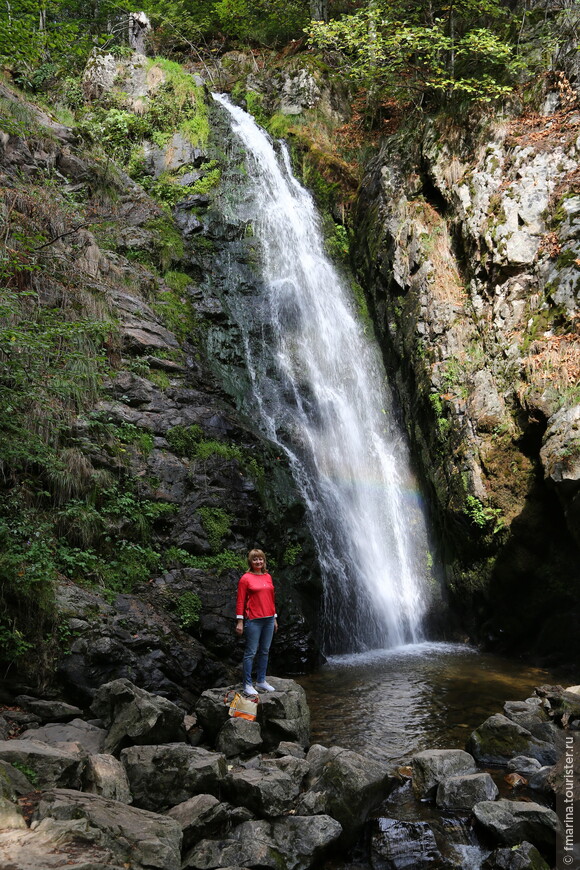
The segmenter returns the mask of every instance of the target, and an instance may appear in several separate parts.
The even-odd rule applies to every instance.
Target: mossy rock
[[[480,726],[472,732],[467,745],[467,749],[480,764],[505,765],[512,758],[518,755],[535,758],[542,764],[554,764],[557,758],[558,753],[553,745],[537,739],[526,729],[501,714],[495,714],[490,717]]]

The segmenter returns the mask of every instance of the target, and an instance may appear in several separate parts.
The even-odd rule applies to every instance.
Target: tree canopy
[[[514,22],[513,16],[499,0],[431,0],[427,3],[416,0],[370,0],[353,13],[327,22],[313,22],[310,29],[311,43],[319,48],[339,50],[345,70],[357,82],[371,89],[379,87],[399,97],[415,99],[432,90],[446,95],[461,94],[487,101],[510,90],[510,84],[522,65],[510,37]]]

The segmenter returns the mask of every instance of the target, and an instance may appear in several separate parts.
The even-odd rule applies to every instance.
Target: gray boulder
[[[22,707],[40,717],[43,722],[54,722],[69,721],[83,716],[83,711],[79,708],[62,701],[38,699],[27,695],[20,695],[15,698],[15,704]]]
[[[258,752],[262,744],[261,730],[258,722],[246,720],[241,718],[228,718],[219,732],[216,743],[216,749],[227,757],[246,755]]]
[[[220,784],[227,771],[226,761],[223,755],[186,744],[175,743],[166,745],[129,747],[121,752],[121,760],[126,769],[135,806],[154,811],[164,811],[199,793],[219,794]]]
[[[475,763],[472,756],[462,750],[426,750],[419,753],[412,758],[412,779],[414,794],[420,799],[435,797],[438,785],[442,780],[454,776],[476,773]]]
[[[6,797],[0,796],[0,832],[9,830],[22,829],[26,829],[27,826],[20,808],[15,802]]]
[[[387,818],[378,818],[378,831],[373,832],[371,844],[371,864],[374,870],[434,870],[448,866],[444,861],[437,845],[433,831],[426,822],[411,822]]]
[[[494,802],[485,801],[475,805],[473,811],[478,824],[500,845],[514,846],[525,840],[542,849],[554,849],[557,832],[561,831],[561,825],[555,812],[537,803],[502,799]]]
[[[78,835],[81,842],[95,843],[107,850],[113,859],[112,863],[129,865],[133,868],[158,868],[162,870],[179,870],[181,862],[180,852],[182,837],[180,825],[174,820],[95,795],[68,790],[55,789],[44,794],[34,814],[34,821],[51,819],[61,822],[75,822],[78,827]]]
[[[268,680],[276,689],[275,693],[261,693],[258,708],[258,721],[261,727],[262,740],[266,749],[275,749],[281,741],[293,742],[303,747],[308,746],[310,734],[310,715],[304,690],[296,681],[268,676]],[[195,714],[209,741],[215,741],[220,731],[229,718],[229,708],[224,702],[224,697],[239,687],[232,686],[225,688],[210,689],[203,692],[196,705]]]
[[[105,744],[107,733],[105,729],[97,727],[77,718],[65,724],[57,723],[50,723],[35,729],[29,729],[21,734],[20,740],[31,739],[55,746],[68,743],[78,743],[88,755],[101,753]]]
[[[276,688],[275,692],[261,695],[260,711],[259,715],[262,729],[262,736],[265,746],[273,749],[282,741],[294,742],[304,747],[308,746],[310,739],[310,714],[305,691],[299,684],[292,680],[273,677],[268,676],[268,681]]]
[[[229,719],[229,707],[224,703],[224,699],[228,692],[232,691],[233,687],[228,688],[208,689],[202,693],[195,707],[195,711],[198,723],[202,728],[208,739],[213,742],[223,726]]]
[[[304,815],[321,813],[330,815],[339,821],[344,830],[345,838],[351,839],[364,823],[370,810],[385,797],[389,789],[390,776],[376,761],[349,750],[338,747],[327,748],[316,744],[309,751],[306,758],[310,770],[306,780],[307,791],[302,795],[297,805],[297,812]]]
[[[98,829],[90,827],[84,819],[61,822],[48,818],[34,824],[34,829],[13,830],[0,834],[0,866],[12,870],[65,870],[108,870],[126,870],[127,865],[119,864],[110,850],[100,845],[101,833]],[[140,865],[133,864],[134,870],[146,870]],[[79,843],[83,844],[79,850]]]
[[[514,771],[526,777],[530,777],[535,773],[540,770],[542,766],[537,759],[524,756],[516,756],[507,763],[507,769],[510,771]]]
[[[10,730],[10,726],[8,722],[4,717],[0,716],[0,740],[5,740],[9,738]]]
[[[473,774],[454,776],[445,779],[440,782],[437,789],[436,798],[437,807],[444,809],[458,810],[463,809],[472,809],[474,805],[482,801],[496,800],[500,792],[489,773],[482,772]]]
[[[504,704],[504,712],[507,717],[529,731],[536,738],[553,744],[556,736],[555,727],[549,720],[547,713],[540,705],[531,703],[527,701],[509,701]]]
[[[105,754],[96,754],[87,759],[83,780],[83,791],[100,795],[105,798],[118,801],[129,805],[132,801],[127,774],[123,765],[118,759],[111,755]]]
[[[310,766],[304,758],[297,758],[291,755],[286,755],[279,757],[263,759],[261,763],[262,768],[275,768],[289,775],[296,783],[299,788],[301,788],[305,779],[310,772]]]
[[[91,709],[110,729],[104,748],[106,752],[113,753],[124,746],[131,745],[153,744],[185,740],[184,715],[182,710],[174,704],[161,696],[154,695],[134,685],[127,679],[121,678],[101,686],[95,694]]]
[[[499,848],[493,851],[482,864],[482,870],[549,870],[549,866],[543,858],[538,850],[530,843],[524,842],[514,847],[508,848]]]
[[[288,741],[281,741],[273,752],[273,754],[279,757],[288,756],[293,756],[299,759],[305,759],[306,751],[300,744]]]
[[[274,817],[284,814],[291,810],[299,792],[299,786],[293,778],[279,769],[259,767],[254,769],[234,768],[226,777],[223,784],[229,798],[236,804],[245,806],[259,816]]]
[[[484,764],[505,765],[512,758],[518,755],[523,755],[535,758],[543,764],[554,764],[557,758],[557,751],[553,745],[535,737],[527,730],[502,714],[493,714],[484,723],[472,732],[467,745],[467,749],[479,763]]]
[[[0,760],[13,764],[16,763],[24,768],[33,771],[35,777],[34,788],[49,788],[53,786],[71,787],[75,788],[80,787],[80,777],[83,764],[84,754],[76,744],[72,744],[66,749],[59,747],[55,747],[29,739],[23,740],[0,741]]]
[[[19,796],[27,794],[34,790],[34,786],[26,776],[17,768],[6,761],[0,760],[0,795],[11,799],[17,795]]]
[[[319,865],[323,857],[340,836],[342,829],[337,821],[325,815],[312,817],[288,816],[274,822],[262,821],[250,821],[236,827],[229,838],[222,840],[202,840],[186,858],[183,864],[183,870],[211,870],[230,866],[270,868],[274,870],[302,870]]]
[[[202,839],[210,838],[222,834],[229,827],[231,807],[209,794],[199,794],[170,809],[166,815],[179,823],[183,834],[183,849],[188,850]]]

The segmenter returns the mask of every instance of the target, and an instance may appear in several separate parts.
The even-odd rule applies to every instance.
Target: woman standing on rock
[[[236,634],[245,636],[245,649],[243,661],[243,674],[244,692],[248,695],[257,695],[258,693],[252,682],[252,671],[254,658],[256,658],[257,679],[256,687],[265,691],[276,691],[266,680],[266,673],[269,651],[274,632],[277,631],[277,615],[275,609],[274,587],[271,575],[266,571],[266,557],[261,549],[252,549],[248,554],[249,571],[239,579],[236,612]]]

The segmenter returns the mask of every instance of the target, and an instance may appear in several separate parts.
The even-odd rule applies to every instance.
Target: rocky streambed
[[[22,694],[2,710],[0,752],[0,864],[13,870],[50,870],[64,866],[95,870],[106,868],[209,870],[231,866],[293,870],[318,866],[327,859],[337,866],[372,866],[373,870],[434,867],[545,868],[552,864],[557,834],[562,829],[552,806],[563,781],[563,751],[580,726],[580,695],[557,687],[541,687],[525,702],[509,702],[472,733],[466,750],[427,750],[414,755],[409,766],[391,770],[373,758],[336,746],[309,745],[310,717],[304,690],[295,681],[272,678],[276,692],[261,695],[256,722],[230,717],[224,698],[229,689],[219,687],[203,692],[191,716],[165,698],[144,691],[123,678],[99,687],[88,712],[57,700],[48,701]],[[496,783],[506,772],[511,794],[503,798]]]

